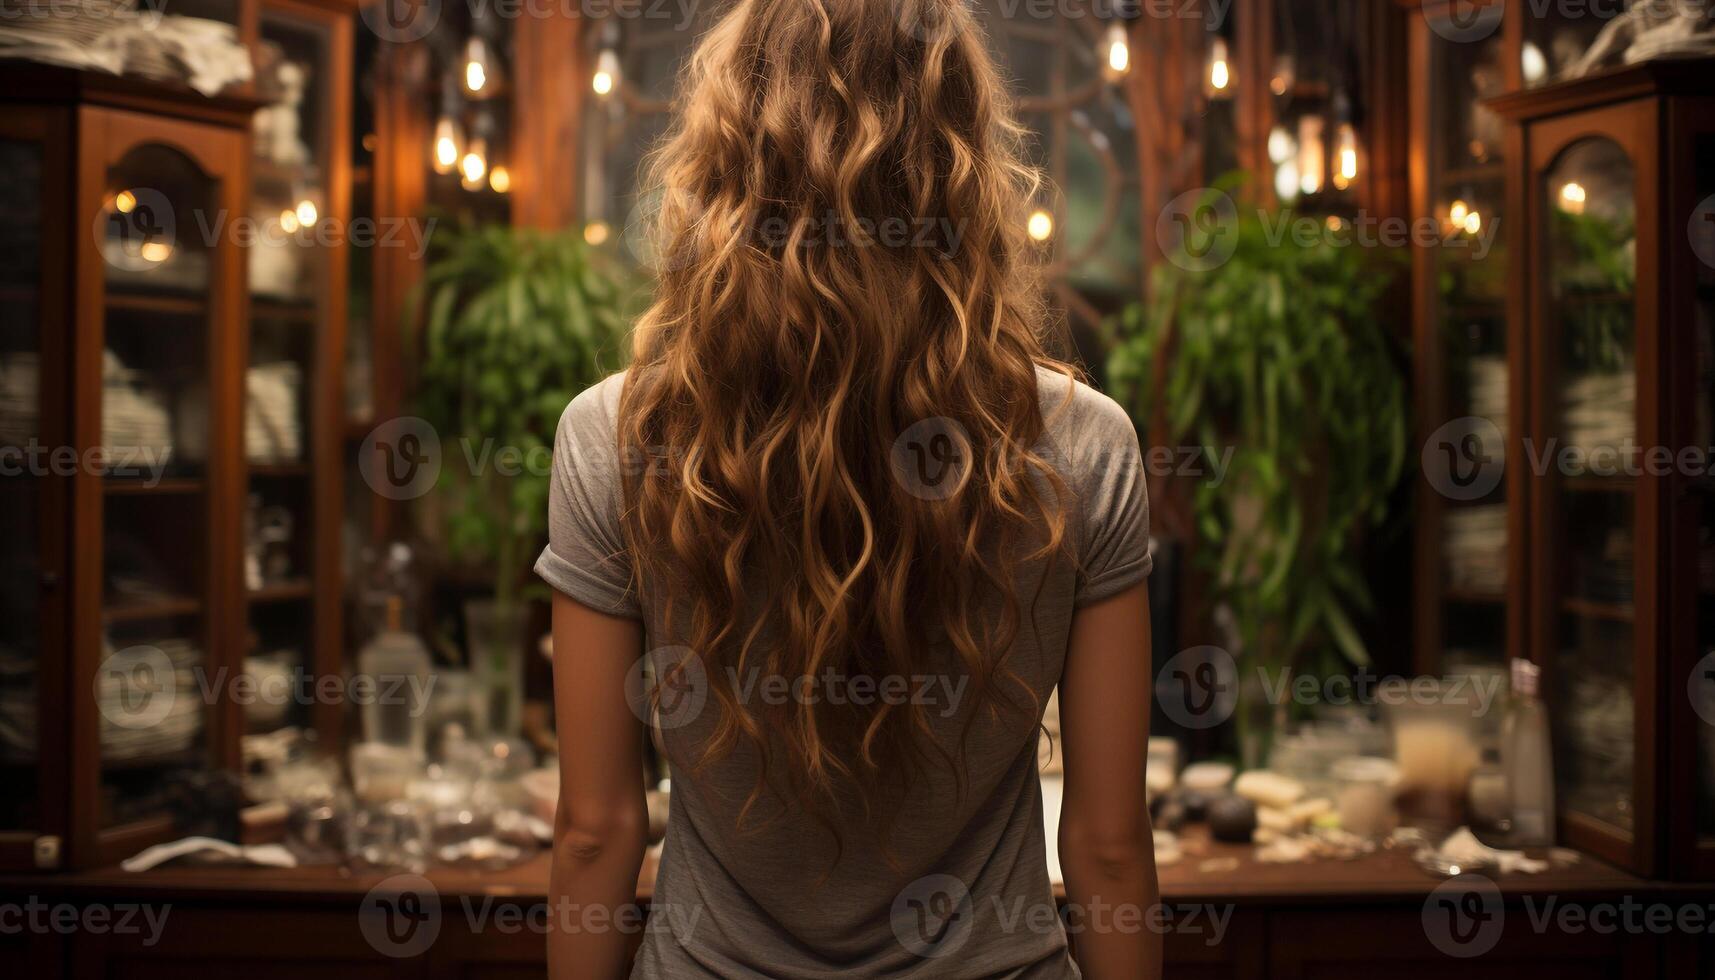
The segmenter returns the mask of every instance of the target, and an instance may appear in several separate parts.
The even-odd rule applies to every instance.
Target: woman
[[[656,300],[638,325],[632,367],[575,398],[559,424],[550,505],[551,539],[536,568],[555,589],[554,650],[562,780],[551,886],[553,975],[578,978],[896,977],[1132,980],[1159,975],[1160,937],[1143,926],[1157,895],[1143,784],[1149,697],[1147,501],[1136,435],[1124,413],[1043,352],[1044,315],[1023,218],[1037,189],[983,38],[960,0],[739,0],[692,54],[673,130],[652,161],[661,200]],[[672,812],[641,951],[609,912],[631,904],[647,837],[639,717],[653,718],[672,769]],[[1065,779],[1059,838],[1070,930],[1057,918],[1047,870],[1036,748],[1045,701],[1058,684]],[[656,683],[647,700],[634,696],[645,673]]]

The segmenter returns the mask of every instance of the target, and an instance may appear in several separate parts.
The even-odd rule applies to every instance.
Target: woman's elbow
[[[556,812],[555,837],[555,854],[557,859],[583,865],[616,855],[639,857],[647,844],[648,826],[645,808],[622,805],[568,806],[563,799]]]
[[[1119,823],[1110,820],[1090,821],[1066,820],[1061,823],[1059,844],[1063,863],[1086,869],[1104,881],[1121,881],[1153,874],[1153,834],[1147,818]]]

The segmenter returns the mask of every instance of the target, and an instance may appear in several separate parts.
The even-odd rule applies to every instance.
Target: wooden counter
[[[1160,871],[1163,903],[1198,925],[1166,934],[1171,978],[1418,977],[1458,976],[1462,980],[1523,976],[1679,978],[1715,976],[1715,958],[1707,929],[1699,934],[1565,928],[1543,910],[1638,905],[1709,907],[1707,889],[1640,879],[1591,858],[1540,874],[1496,876],[1505,923],[1479,958],[1449,957],[1435,932],[1440,912],[1432,891],[1444,881],[1419,870],[1403,850],[1383,850],[1348,861],[1318,859],[1296,864],[1259,864],[1250,847],[1213,843],[1193,829],[1182,836],[1187,856]],[[544,912],[549,857],[544,853],[513,869],[489,873],[436,868],[427,875],[438,897],[436,935],[425,953],[403,956],[375,937],[371,889],[390,876],[325,867],[290,869],[166,867],[135,874],[113,869],[56,875],[0,877],[0,904],[37,903],[86,907],[140,903],[168,913],[159,936],[0,931],[0,961],[28,963],[31,977],[245,976],[462,977],[540,976],[545,955],[542,929],[528,924],[528,911]],[[638,892],[647,902],[655,871],[647,861]],[[1203,871],[1204,861],[1225,858],[1237,862],[1229,871]]]

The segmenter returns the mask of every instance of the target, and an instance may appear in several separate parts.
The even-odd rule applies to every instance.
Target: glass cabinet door
[[[110,157],[97,239],[103,278],[102,349],[99,379],[102,471],[102,632],[94,695],[99,709],[100,783],[97,824],[105,829],[163,816],[170,784],[180,772],[207,766],[210,705],[199,684],[213,638],[211,616],[218,575],[211,565],[211,462],[216,456],[211,345],[217,331],[218,242],[208,230],[221,211],[220,181],[175,144],[138,142]]]
[[[1698,506],[1695,543],[1695,673],[1687,681],[1694,711],[1695,746],[1695,850],[1700,856],[1715,852],[1715,479],[1707,472],[1693,478]],[[1695,144],[1696,207],[1687,228],[1697,260],[1693,267],[1695,359],[1693,367],[1692,447],[1715,447],[1715,132],[1698,135]]]
[[[1544,621],[1556,782],[1562,814],[1620,839],[1631,839],[1634,823],[1634,772],[1638,754],[1635,736],[1634,609],[1638,429],[1635,320],[1636,256],[1635,172],[1632,159],[1620,145],[1604,136],[1574,141],[1558,154],[1537,185],[1543,247],[1537,260],[1547,386],[1540,396],[1547,440],[1534,451],[1543,466],[1546,538],[1542,545],[1547,600]]]
[[[1428,280],[1419,287],[1429,331],[1421,341],[1436,348],[1430,363],[1440,362],[1434,377],[1427,378],[1428,427],[1449,438],[1446,449],[1459,455],[1447,465],[1469,471],[1472,479],[1436,489],[1424,529],[1426,549],[1437,556],[1425,628],[1433,661],[1422,666],[1440,670],[1503,664],[1506,652],[1509,583],[1508,496],[1511,482],[1504,473],[1510,397],[1506,292],[1507,258],[1502,237],[1504,192],[1504,122],[1480,102],[1503,91],[1502,43],[1498,32],[1481,41],[1448,40],[1458,34],[1432,26],[1426,35],[1426,87],[1421,135],[1426,155],[1426,206],[1440,225],[1439,243],[1422,251]]]
[[[302,688],[297,679],[313,672],[315,507],[311,461],[312,405],[320,349],[330,301],[329,148],[333,101],[329,32],[325,25],[264,7],[257,53],[257,94],[266,102],[253,121],[251,206],[261,234],[248,253],[250,317],[244,399],[243,450],[249,477],[243,517],[243,569],[246,603],[243,668],[268,694],[244,706],[245,731],[267,731],[308,722],[307,705],[273,694]]]

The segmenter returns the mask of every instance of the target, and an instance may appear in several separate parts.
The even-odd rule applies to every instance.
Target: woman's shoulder
[[[627,372],[623,370],[610,375],[586,388],[573,398],[563,411],[559,425],[560,440],[573,439],[581,442],[589,440],[611,441],[615,433],[620,399]]]
[[[1057,451],[1074,463],[1083,462],[1115,452],[1136,452],[1138,443],[1136,430],[1127,411],[1112,398],[1075,377],[1039,365],[1037,369],[1039,406],[1044,420],[1044,433]]]

